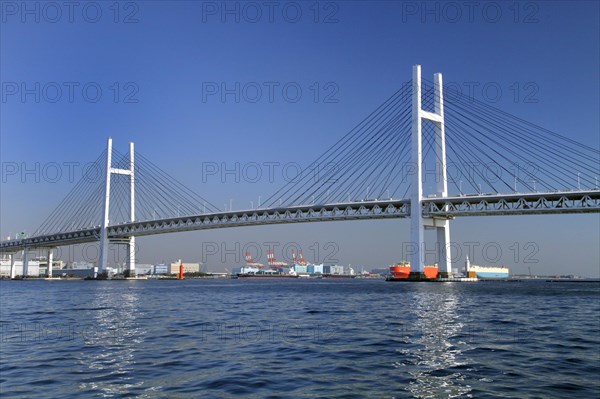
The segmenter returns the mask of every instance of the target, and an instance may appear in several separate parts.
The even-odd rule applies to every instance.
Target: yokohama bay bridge
[[[106,148],[93,164],[103,171],[101,181],[84,176],[31,236],[0,241],[0,252],[11,256],[11,278],[16,278],[15,257],[22,252],[23,274],[27,276],[28,252],[34,249],[48,249],[48,277],[52,277],[52,249],[61,246],[99,242],[100,255],[95,275],[106,271],[109,243],[128,245],[128,270],[135,275],[135,237],[206,229],[292,223],[394,218],[411,218],[411,276],[416,279],[424,278],[424,229],[436,230],[440,277],[451,276],[450,237],[450,222],[454,217],[581,213],[600,212],[600,193],[598,182],[600,171],[600,151],[463,95],[443,85],[441,74],[436,73],[432,82],[421,78],[421,67],[415,64],[411,83],[403,86],[319,157],[319,164],[333,165],[316,178],[310,173],[303,173],[280,188],[256,208],[244,210],[222,210],[182,184],[135,150],[132,142],[124,155],[113,148],[110,137]],[[436,183],[432,193],[424,193],[423,175],[431,171],[425,165],[435,165]],[[475,164],[486,165],[485,171],[468,166]]]

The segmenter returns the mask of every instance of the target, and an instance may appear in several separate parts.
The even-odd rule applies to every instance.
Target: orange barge
[[[410,277],[411,267],[409,262],[401,262],[389,267],[389,271],[392,279],[406,279]],[[425,277],[429,279],[437,278],[438,274],[438,267],[436,263],[435,265],[431,266],[425,266],[424,269]]]

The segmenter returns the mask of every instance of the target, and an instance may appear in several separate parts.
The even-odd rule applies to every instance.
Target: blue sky
[[[247,208],[285,184],[281,168],[292,161],[306,166],[411,77],[412,64],[423,64],[423,76],[431,79],[433,72],[442,72],[445,80],[466,89],[475,84],[474,98],[598,149],[599,145],[600,7],[597,2],[482,2],[471,11],[464,3],[428,2],[424,11],[423,2],[275,2],[272,10],[263,3],[171,1],[105,2],[83,2],[73,10],[35,2],[1,2],[0,68],[2,91],[0,118],[0,154],[3,165],[0,228],[2,236],[19,231],[34,231],[72,186],[64,162],[83,164],[97,158],[110,134],[120,152],[126,152],[128,141],[134,141],[138,151],[221,208],[232,199],[234,209]],[[140,239],[139,261],[151,263],[174,259],[205,260],[214,271],[241,263],[222,249],[258,243],[265,253],[267,241],[279,243],[278,258],[287,243],[297,243],[310,255],[319,246],[319,261],[332,246],[339,249],[334,259],[344,264],[382,267],[399,260],[401,243],[408,240],[409,221],[397,220],[258,227],[188,233]],[[499,261],[475,249],[476,260],[507,264],[516,272],[576,274],[598,276],[600,218],[596,215],[543,216],[459,219],[452,223],[452,239],[465,248],[478,241],[478,248],[502,248]],[[237,164],[277,162],[273,182],[264,176],[255,183],[201,173],[209,164],[233,168]],[[54,162],[62,165],[63,176],[54,183],[44,175],[44,166]],[[490,100],[481,88],[491,84],[502,89],[501,97]],[[240,84],[239,102],[232,93],[221,98],[221,87],[233,88]],[[295,101],[294,92],[284,92],[283,87],[300,88],[302,95]],[[206,255],[215,243],[220,248],[217,255]],[[18,166],[17,174],[8,174],[6,167]],[[253,90],[257,85],[264,89],[258,98]],[[38,171],[22,176],[24,167]],[[274,87],[272,100],[265,88]],[[56,87],[62,88],[57,100]]]

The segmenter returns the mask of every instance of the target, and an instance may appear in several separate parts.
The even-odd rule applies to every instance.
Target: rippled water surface
[[[215,397],[295,398],[364,397],[398,398],[463,397],[538,397],[590,398],[600,396],[600,283],[472,283],[468,284],[392,283],[376,280],[261,281],[219,280],[150,281],[1,281],[0,286],[1,323],[0,394],[3,398],[62,398],[101,397],[184,398]]]

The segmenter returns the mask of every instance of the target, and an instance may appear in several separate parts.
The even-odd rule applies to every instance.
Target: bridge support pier
[[[411,259],[411,272],[409,278],[419,280],[428,278],[425,273],[425,253],[424,232],[425,228],[435,228],[437,237],[436,249],[438,268],[438,277],[451,277],[451,269],[450,238],[449,220],[423,218],[423,193],[422,170],[423,165],[422,152],[422,124],[424,120],[434,123],[436,133],[434,150],[441,173],[436,174],[436,197],[444,198],[448,196],[447,187],[446,153],[442,74],[438,73],[434,74],[434,112],[424,111],[422,107],[421,65],[413,65],[412,92],[412,146],[411,157],[415,172],[412,177],[411,190],[411,239],[413,247]]]
[[[28,275],[28,252],[27,248],[24,248],[23,251],[22,261],[23,267],[22,277],[27,277]]]
[[[136,277],[135,246],[135,237],[131,237],[130,236],[127,251],[128,249],[128,262],[127,260],[128,268],[128,272],[130,277]]]
[[[449,222],[447,219],[444,227],[437,227],[437,243],[438,273],[438,277],[443,278],[447,278],[452,277],[451,262],[450,234],[450,229]]]
[[[12,253],[10,255],[9,253],[10,265],[10,278],[13,279],[16,277],[15,262],[15,255],[16,254]]]
[[[48,248],[47,257],[47,278],[52,278],[53,276],[53,249],[55,248]]]

